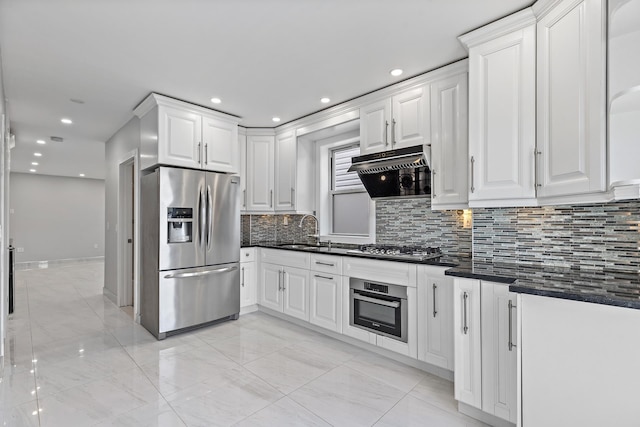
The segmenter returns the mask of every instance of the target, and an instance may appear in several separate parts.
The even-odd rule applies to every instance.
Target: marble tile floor
[[[104,263],[96,262],[42,269],[18,271],[15,295],[16,312],[9,317],[5,354],[0,375],[0,426],[227,426],[478,426],[485,425],[457,412],[451,382],[259,312],[241,316],[240,320],[223,323],[158,341],[132,319],[131,310],[121,310],[102,295]]]

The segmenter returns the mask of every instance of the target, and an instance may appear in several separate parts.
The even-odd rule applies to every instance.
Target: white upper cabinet
[[[294,209],[295,193],[296,155],[296,142],[295,131],[289,131],[284,133],[276,134],[275,141],[275,182],[274,207],[275,211],[290,211]]]
[[[360,150],[361,154],[369,154],[384,151],[392,149],[391,148],[388,136],[389,123],[389,119],[391,112],[391,99],[386,99],[368,105],[360,109]]]
[[[602,192],[607,189],[606,176],[606,66],[605,0],[560,0],[538,12],[539,18],[537,25],[537,139],[538,161],[537,169],[538,197],[544,198]]]
[[[469,189],[469,206],[516,206],[536,204],[535,174],[536,76],[536,40],[535,36],[536,20],[532,10],[528,8],[460,37],[460,41],[469,49],[469,161],[473,163],[472,185]]]
[[[140,168],[145,169],[158,165],[166,165],[208,170],[229,173],[238,173],[240,168],[237,126],[238,122],[237,118],[156,94],[151,94],[133,111],[140,119],[141,142],[140,149]]]
[[[163,106],[158,107],[159,118],[158,141],[158,163],[195,168],[199,168],[201,163],[202,119],[201,115],[189,111]]]
[[[432,209],[439,209],[463,208],[467,206],[468,198],[468,176],[467,172],[468,144],[468,117],[467,108],[468,102],[467,73],[465,72],[435,81],[431,85],[431,142],[432,162],[431,166],[432,174]]]
[[[296,130],[276,131],[272,129],[250,129],[242,132],[247,133],[246,143],[240,144],[242,172],[241,179],[244,183],[242,198],[242,211],[249,212],[271,213],[276,212],[303,213],[313,213],[315,209],[315,146],[313,141],[296,138]],[[244,142],[242,136],[239,141]]]
[[[246,159],[247,163],[246,178],[247,185],[246,192],[247,198],[246,211],[273,211],[274,203],[274,175],[273,171],[274,163],[274,149],[275,139],[273,135],[247,135],[247,155]]]
[[[428,84],[419,87],[403,91],[391,97],[360,107],[360,154],[366,154],[430,143],[430,118],[429,107],[430,92]]]
[[[212,117],[202,116],[202,124],[203,164],[203,169],[214,171],[232,173],[239,173],[239,168],[238,125],[232,123],[219,120]]]

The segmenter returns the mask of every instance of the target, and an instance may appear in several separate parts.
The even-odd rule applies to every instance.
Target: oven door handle
[[[386,301],[361,295],[354,293],[353,295],[353,299],[361,300],[363,301],[372,303],[389,307],[396,308],[396,309],[400,307],[400,302],[394,301],[395,302]]]

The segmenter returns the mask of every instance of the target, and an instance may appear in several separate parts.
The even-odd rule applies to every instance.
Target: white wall
[[[106,173],[105,178],[105,283],[104,294],[114,301],[117,294],[117,266],[117,232],[118,210],[119,165],[129,157],[140,145],[140,127],[138,118],[134,117],[111,137],[107,142],[105,146]]]
[[[8,127],[9,123],[5,100],[2,71],[2,62],[0,56],[0,154],[0,256],[0,358],[4,355],[5,326],[8,313],[8,252],[5,250],[8,245],[8,224],[7,211],[9,200],[8,188],[9,176],[9,152],[8,143],[5,139],[7,132],[5,132],[5,123]]]
[[[16,248],[16,262],[70,259],[104,256],[104,234],[102,229],[104,222],[104,181],[94,179],[65,177],[18,173],[12,172],[10,182],[10,207],[11,229],[10,235]]]

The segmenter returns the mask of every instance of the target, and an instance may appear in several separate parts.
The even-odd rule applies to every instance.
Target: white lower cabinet
[[[478,408],[482,408],[481,390],[481,349],[480,308],[480,281],[473,279],[465,279],[455,278],[454,283],[454,395],[456,400]]]
[[[418,339],[418,359],[442,368],[450,370],[454,370],[454,360],[453,353],[454,349],[453,336],[453,278],[444,275],[445,267],[418,266],[417,313],[418,323],[417,327]]]
[[[309,321],[309,270],[272,264],[262,264],[261,269],[261,283],[260,304],[266,307],[303,320]]]
[[[243,308],[254,306],[257,302],[257,283],[255,255],[255,248],[241,248],[240,277],[240,307]]]
[[[517,373],[516,330],[516,295],[508,291],[508,284],[497,283],[472,279],[454,278],[454,331],[455,361],[454,382],[455,398],[459,401],[480,409],[485,412],[513,423],[517,422],[517,401],[516,378]]]
[[[482,410],[498,417],[516,423],[517,405],[516,377],[517,373],[516,330],[516,294],[509,292],[507,284],[488,282],[483,281],[481,285],[482,363]]]
[[[338,333],[342,333],[342,277],[338,275],[330,274],[323,272],[311,271],[310,278],[310,292],[309,321],[313,324],[333,331]]]

